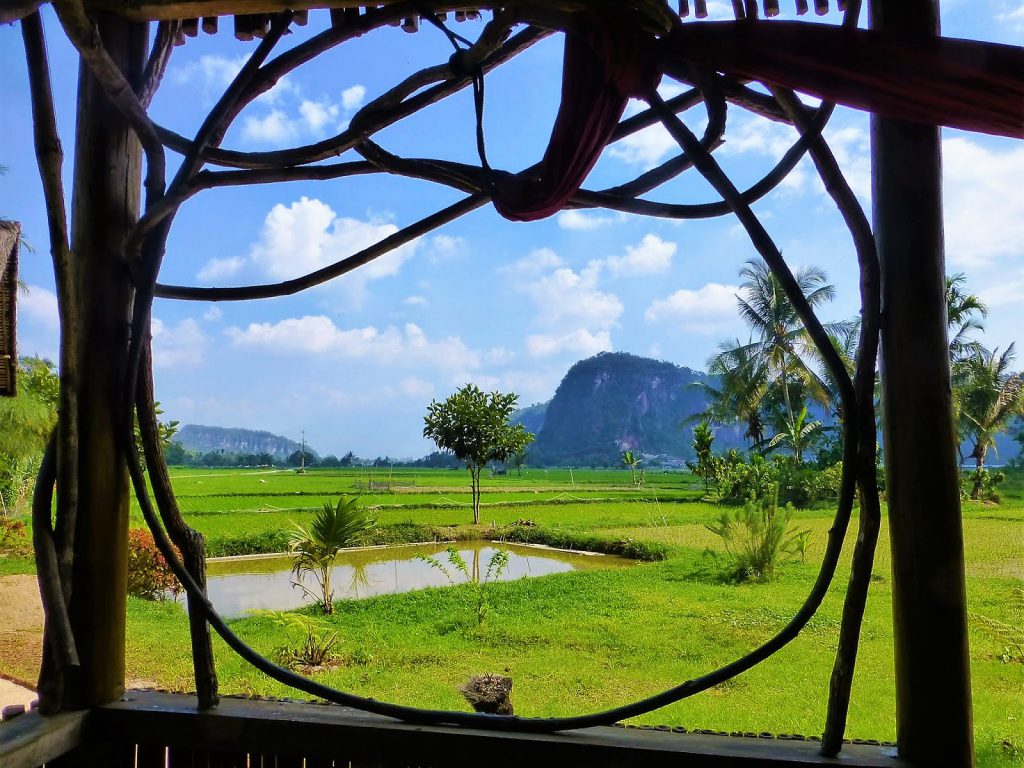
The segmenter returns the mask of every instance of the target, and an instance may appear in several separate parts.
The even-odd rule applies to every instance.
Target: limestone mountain
[[[681,423],[705,409],[706,403],[701,391],[691,385],[704,379],[706,374],[670,363],[623,353],[603,353],[573,364],[546,407],[534,405],[512,416],[537,434],[536,442],[528,449],[529,462],[538,465],[617,466],[624,450],[679,459],[692,457],[692,428]],[[744,446],[740,428],[728,427],[716,429],[716,450]]]
[[[276,459],[285,459],[302,447],[300,443],[266,431],[237,428],[186,424],[174,435],[174,442],[179,443],[187,450],[203,454],[211,452],[222,452],[226,454],[268,454]],[[313,453],[312,449],[307,444],[306,451]]]

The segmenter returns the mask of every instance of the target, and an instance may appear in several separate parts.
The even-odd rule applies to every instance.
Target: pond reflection
[[[363,549],[344,552],[338,556],[332,575],[335,599],[357,599],[430,587],[448,586],[450,582],[442,572],[416,557],[423,555],[435,557],[446,567],[456,584],[466,580],[464,575],[448,563],[446,552],[448,544],[436,544]],[[208,563],[208,591],[210,599],[224,617],[236,617],[253,610],[291,610],[312,602],[302,590],[292,585],[291,558],[286,556],[215,560]],[[580,570],[595,570],[628,566],[635,562],[626,558],[508,544],[474,541],[455,544],[471,573],[478,577],[486,572],[488,562],[499,548],[509,552],[509,563],[500,577],[502,581]],[[316,584],[308,573],[302,582],[315,592]]]

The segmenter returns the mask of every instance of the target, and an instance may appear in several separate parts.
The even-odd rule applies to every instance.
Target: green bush
[[[664,561],[668,555],[668,548],[664,543],[626,539],[614,540],[580,532],[546,528],[537,526],[511,526],[501,530],[500,535],[503,540],[513,542],[541,544],[561,549],[585,551],[616,555],[644,561]]]
[[[725,549],[726,568],[724,576],[735,581],[772,581],[776,576],[778,567],[785,560],[801,556],[806,549],[810,534],[810,530],[800,530],[789,527],[793,509],[789,505],[779,514],[776,495],[769,501],[749,501],[734,513],[724,512],[716,522],[705,527],[722,539]]]
[[[152,535],[148,530],[132,529],[129,533],[128,564],[128,582],[127,589],[129,595],[149,600],[160,600],[165,598],[168,592],[176,595],[181,588],[162,554],[158,551]]]
[[[287,552],[288,548],[289,535],[286,530],[267,530],[259,532],[244,533],[232,536],[225,536],[208,539],[206,543],[206,552],[208,557],[218,557]]]
[[[777,479],[777,469],[762,456],[754,454],[748,463],[741,460],[731,462],[727,460],[720,483],[722,500],[734,501],[761,500],[769,496]]]

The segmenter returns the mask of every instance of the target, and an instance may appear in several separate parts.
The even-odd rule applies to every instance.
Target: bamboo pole
[[[132,291],[123,260],[123,243],[138,216],[141,191],[141,147],[121,111],[107,97],[90,67],[80,64],[73,197],[71,279],[78,289],[78,341],[76,353],[80,369],[90,374],[82,377],[79,395],[79,512],[77,518],[70,613],[81,664],[66,690],[66,704],[72,707],[88,707],[121,697],[124,688],[128,505],[128,483],[120,441],[131,414],[131,406],[123,397]],[[97,17],[97,28],[110,57],[132,85],[140,84],[146,61],[147,25],[108,16]]]
[[[949,365],[942,210],[940,133],[939,128],[873,116],[871,120],[874,222],[882,273],[883,308],[881,365],[883,418],[892,555],[897,715],[899,754],[918,766],[973,766],[972,716],[961,515]],[[939,0],[872,0],[870,22],[874,29],[912,38],[931,38],[939,34]]]

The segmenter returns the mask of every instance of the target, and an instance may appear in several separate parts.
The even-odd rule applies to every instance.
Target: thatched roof
[[[17,353],[16,346],[16,305],[18,286],[17,277],[18,255],[20,236],[20,225],[14,222],[0,221],[0,396],[13,396],[16,392]]]

